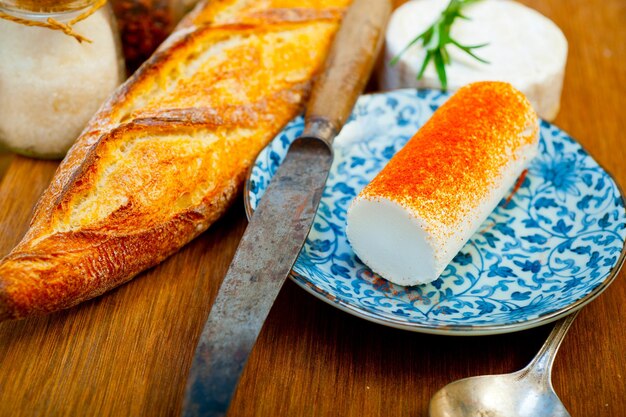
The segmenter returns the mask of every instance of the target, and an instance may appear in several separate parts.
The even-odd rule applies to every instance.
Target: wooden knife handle
[[[343,19],[340,28],[335,37],[327,58],[324,69],[315,82],[310,100],[307,107],[304,132],[302,136],[315,137],[321,139],[330,144],[351,113],[356,100],[363,90],[371,72],[384,38],[384,33],[392,8],[390,0],[354,0]]]

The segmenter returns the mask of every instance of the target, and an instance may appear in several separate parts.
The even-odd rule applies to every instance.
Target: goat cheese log
[[[183,20],[176,30],[147,62],[100,109],[71,149],[38,203],[30,227],[22,241],[0,262],[0,319],[18,318],[62,309],[99,295],[127,281],[140,272],[160,262],[209,227],[237,197],[247,170],[260,150],[302,109],[314,75],[321,69],[348,0],[305,1],[299,0],[227,0],[203,2]]]
[[[469,20],[457,19],[451,29],[451,36],[464,45],[488,44],[474,51],[476,55],[486,60],[488,64],[479,62],[454,46],[447,47],[451,58],[450,66],[446,66],[449,90],[455,91],[467,84],[479,81],[506,81],[524,93],[540,116],[548,120],[553,120],[559,111],[568,47],[567,41],[561,30],[550,20],[536,11],[516,2],[508,0],[483,0],[463,8],[463,14],[468,16]],[[403,50],[407,44],[433,23],[448,4],[450,0],[418,0],[405,3],[394,12],[386,33],[385,48],[385,63],[380,74],[380,83],[382,89],[394,89],[405,87],[440,88],[440,82],[432,62],[427,68],[421,81],[416,79],[425,56],[423,47],[415,45],[402,54],[397,64],[392,66],[388,62]]]
[[[401,285],[413,285],[427,283],[435,280],[514,184],[538,149],[538,122],[536,114],[526,98],[509,84],[500,82],[480,82],[463,87],[433,114],[431,118],[388,163],[383,169],[358,195],[349,208],[347,216],[347,236],[354,251],[372,270],[393,283]]]

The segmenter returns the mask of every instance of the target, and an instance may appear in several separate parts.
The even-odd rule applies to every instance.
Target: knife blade
[[[197,346],[188,377],[183,407],[183,416],[221,416],[225,415],[244,366],[274,301],[300,252],[313,222],[332,161],[332,141],[347,119],[370,74],[382,42],[385,26],[391,12],[390,0],[355,0],[348,10],[331,46],[323,71],[315,82],[307,108],[304,132],[290,147],[285,159],[272,179],[242,238],[215,300]]]

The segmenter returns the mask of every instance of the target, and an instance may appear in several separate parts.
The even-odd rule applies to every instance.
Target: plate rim
[[[374,323],[398,329],[428,334],[452,336],[481,336],[511,333],[530,329],[550,323],[581,309],[603,293],[616,279],[626,259],[626,240],[622,246],[619,258],[611,269],[606,279],[589,293],[575,302],[550,313],[539,316],[533,319],[506,324],[492,325],[443,325],[433,326],[412,322],[403,321],[389,317],[381,317],[365,311],[334,297],[311,283],[303,276],[292,269],[288,275],[290,279],[307,292],[328,304],[352,315]],[[252,172],[261,153],[276,139],[277,135],[257,154],[247,171],[243,189],[244,210],[249,222],[254,212],[250,202],[250,192]],[[556,125],[543,119],[539,119],[540,123],[544,122],[566,134],[576,142],[611,179],[619,192],[622,205],[626,214],[626,200],[621,186],[612,173],[608,170],[575,138]],[[383,96],[390,93],[403,92],[442,92],[439,90],[424,88],[404,88],[363,94],[358,98],[365,96]],[[308,286],[305,282],[309,282]]]

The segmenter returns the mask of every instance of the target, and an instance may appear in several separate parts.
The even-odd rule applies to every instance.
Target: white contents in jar
[[[79,43],[76,39],[61,32],[39,27],[26,26],[5,20],[0,20],[0,143],[12,150],[22,154],[45,158],[60,158],[64,155],[105,99],[123,81],[119,58],[117,40],[104,9],[100,10],[73,26],[75,31],[92,41]]]

